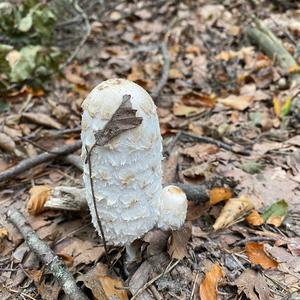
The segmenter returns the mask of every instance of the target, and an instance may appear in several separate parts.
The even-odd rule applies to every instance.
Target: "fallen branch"
[[[83,188],[63,186],[58,186],[53,189],[49,198],[45,203],[44,208],[49,209],[78,212],[88,210],[88,207],[84,189]],[[187,196],[187,199],[198,204],[206,202],[209,200],[209,189],[205,185],[201,185],[193,186],[188,184],[178,183],[170,183],[179,187],[184,191]]]
[[[63,155],[66,155],[72,153],[81,148],[81,141],[78,141],[73,144],[69,145],[65,145],[61,147],[55,148],[51,153],[47,152],[43,153],[31,158],[26,159],[20,162],[20,163],[13,167],[0,173],[0,182],[10,179],[42,163],[50,161],[53,159]]]
[[[262,51],[272,59],[275,58],[278,63],[284,70],[288,72],[291,79],[294,83],[300,84],[300,74],[297,72],[289,72],[289,69],[294,68],[298,66],[297,62],[285,48],[280,40],[274,35],[272,31],[265,26],[262,22],[255,17],[253,17],[256,28],[253,27],[247,30],[246,33],[249,38],[252,42],[260,47]]]
[[[161,92],[161,91],[166,84],[168,80],[169,75],[170,63],[168,50],[166,42],[162,42],[161,46],[160,47],[162,52],[163,60],[163,65],[161,75],[161,77],[155,89],[151,94],[151,95],[155,102],[157,102],[157,100]]]
[[[182,131],[177,139],[182,140],[195,141],[195,142],[212,144],[224,149],[232,152],[238,154],[246,155],[250,155],[250,152],[238,145],[230,145],[218,140],[209,137],[197,135],[187,132]]]
[[[87,40],[91,32],[91,26],[87,15],[81,7],[79,6],[78,1],[79,0],[75,0],[74,3],[74,7],[76,10],[81,16],[84,21],[86,29],[86,33],[84,35],[82,39],[78,45],[70,56],[64,63],[60,68],[60,70],[63,70],[66,66],[70,64],[77,55]]]
[[[55,278],[56,278],[63,289],[66,295],[75,300],[88,300],[88,299],[77,285],[72,275],[68,270],[66,266],[53,252],[46,242],[40,239],[27,222],[23,214],[14,209],[13,209],[8,212],[8,217],[11,223],[13,223],[22,235],[31,250],[38,256],[42,263],[46,265]]]

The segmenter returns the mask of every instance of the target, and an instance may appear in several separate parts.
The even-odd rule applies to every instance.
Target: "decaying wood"
[[[68,270],[66,266],[61,259],[58,258],[51,249],[46,242],[40,239],[27,222],[23,214],[14,209],[13,209],[8,212],[8,217],[12,224],[13,223],[22,235],[27,244],[32,251],[38,256],[42,263],[46,265],[55,278],[56,278],[66,294],[70,299],[79,300],[88,300],[88,298],[81,290],[77,285],[72,275]]]
[[[285,48],[280,40],[274,35],[272,31],[265,26],[261,21],[254,17],[254,22],[256,27],[249,28],[246,32],[249,38],[252,42],[260,47],[262,51],[272,59],[276,59],[278,63],[284,70],[288,72],[290,68],[293,68],[298,65],[295,59],[291,55]],[[289,75],[292,81],[300,85],[300,74],[297,72],[290,72]]]
[[[47,162],[60,156],[66,155],[72,153],[81,148],[82,143],[80,142],[82,141],[78,141],[73,144],[69,145],[65,145],[54,149],[55,150],[51,150],[51,153],[47,152],[45,152],[34,157],[26,159],[20,162],[20,163],[13,167],[0,173],[0,182],[10,179],[21,174],[21,173],[26,171],[36,166],[45,162]]]
[[[45,208],[69,211],[83,211],[88,209],[87,202],[85,196],[85,192],[83,188],[63,186],[59,186],[54,188],[49,198],[46,202],[44,206]],[[205,185],[201,185],[193,186],[188,184],[178,183],[171,183],[181,188],[187,195],[187,199],[196,203],[203,203],[209,200],[208,189]]]
[[[58,186],[53,189],[49,198],[46,202],[44,206],[44,208],[71,211],[83,211],[88,209],[87,202],[85,197],[85,193],[84,189],[75,187],[63,186]]]

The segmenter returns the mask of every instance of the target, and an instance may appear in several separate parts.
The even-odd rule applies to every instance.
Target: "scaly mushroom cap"
[[[178,186],[170,185],[163,188],[161,195],[161,204],[159,218],[158,223],[158,227],[164,230],[172,229],[173,230],[179,229],[183,225],[185,221],[187,210],[187,200],[186,195]]]
[[[124,95],[130,95],[133,109],[137,110],[136,116],[144,118],[140,126],[124,132],[110,141],[103,147],[97,146],[92,150],[91,162],[96,202],[96,206],[104,228],[105,237],[109,244],[118,245],[125,245],[140,237],[154,227],[158,220],[161,189],[161,178],[162,142],[156,108],[150,95],[141,87],[130,81],[122,79],[110,79],[96,86],[83,102],[82,130],[81,137],[83,145],[82,150],[82,159],[84,167],[83,177],[86,191],[88,204],[91,212],[93,224],[100,235],[100,229],[97,222],[90,185],[88,164],[84,162],[86,158],[86,146],[89,150],[95,142],[94,134],[99,130],[103,129],[121,103]]]

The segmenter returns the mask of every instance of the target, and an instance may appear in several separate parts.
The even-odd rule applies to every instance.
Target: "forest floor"
[[[91,89],[104,80],[117,77],[130,79],[143,87],[153,96],[157,106],[164,146],[164,183],[179,182],[202,190],[201,196],[190,198],[186,223],[183,229],[177,232],[150,231],[141,242],[141,257],[129,266],[125,266],[125,252],[123,248],[109,247],[109,256],[115,267],[114,275],[108,271],[107,259],[101,240],[94,230],[88,211],[70,212],[42,208],[52,190],[58,186],[82,187],[82,172],[63,156],[44,162],[1,183],[0,200],[0,299],[67,299],[57,281],[29,248],[15,226],[8,221],[7,213],[11,206],[22,212],[39,237],[48,243],[53,251],[64,260],[79,285],[91,299],[144,299],[248,299],[255,300],[278,299],[300,299],[300,84],[298,80],[300,59],[300,7],[297,1],[160,1],[142,1],[134,3],[111,1],[104,7],[101,1],[78,1],[85,18],[80,15],[64,26],[83,43],[71,64],[65,67],[62,74],[54,76],[39,89],[33,90],[26,85],[15,88],[0,101],[1,139],[0,173],[24,160],[63,145],[70,145],[80,138],[81,104]],[[261,50],[261,45],[253,43],[249,31],[255,25],[253,15],[275,34],[295,61],[295,66],[280,64],[279,58]],[[80,44],[77,38],[73,50]],[[194,136],[210,138],[200,140]],[[72,154],[80,155],[80,150]]]

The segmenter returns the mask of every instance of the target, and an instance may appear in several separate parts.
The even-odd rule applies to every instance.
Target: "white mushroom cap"
[[[179,229],[184,223],[186,218],[187,208],[187,200],[186,195],[178,186],[170,185],[163,188],[161,195],[161,205],[159,219],[158,223],[158,227],[164,230],[172,229],[173,230]]]
[[[94,132],[103,129],[121,103],[124,95],[131,95],[130,100],[133,108],[137,110],[136,116],[144,118],[140,126],[124,132],[110,141],[104,147],[96,146],[93,150],[91,160],[96,203],[96,208],[101,219],[106,239],[109,244],[120,245],[128,244],[140,237],[154,227],[158,220],[160,200],[162,171],[161,172],[162,144],[158,118],[155,105],[150,95],[140,86],[130,81],[122,79],[112,79],[103,82],[92,90],[83,103],[82,130],[81,138],[83,143],[82,152],[82,159],[84,167],[84,172],[83,176],[88,204],[91,212],[93,223],[100,235],[100,229],[97,222],[91,191],[88,166],[85,162],[86,156],[86,147],[91,148],[95,142]]]

